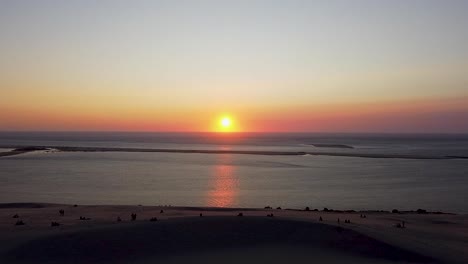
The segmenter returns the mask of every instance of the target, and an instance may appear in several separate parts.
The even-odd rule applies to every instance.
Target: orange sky
[[[102,110],[93,112],[70,109],[55,110],[31,107],[18,110],[0,106],[0,113],[1,127],[5,130],[83,131],[220,131],[219,123],[220,117],[227,116],[232,118],[233,125],[230,131],[285,132],[295,131],[300,132],[312,131],[321,132],[424,132],[429,131],[452,132],[467,131],[468,109],[468,98],[451,98],[453,99],[412,100],[408,101],[352,104],[315,105],[309,106],[289,106],[270,108],[240,108],[233,111],[206,112],[194,110],[182,110],[178,112],[162,112],[145,109],[136,109],[132,111],[113,109],[109,111]],[[440,129],[441,125],[451,129]]]
[[[468,133],[468,8],[468,1],[365,1],[356,3],[349,1],[141,1],[118,2],[103,0],[99,1],[0,1],[0,131],[220,131],[219,120],[223,115],[231,116],[233,124],[229,131],[288,132],[401,132]]]

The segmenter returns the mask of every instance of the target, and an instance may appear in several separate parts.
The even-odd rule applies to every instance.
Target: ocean
[[[421,208],[428,210],[461,213],[468,213],[468,135],[398,134],[322,134],[300,133],[185,133],[43,132],[0,132],[0,153],[21,146],[160,149],[232,151],[293,152],[306,153],[299,155],[259,155],[224,153],[187,153],[100,151],[38,151],[10,156],[0,157],[0,203],[15,202],[37,202],[83,204],[124,204],[231,207],[263,207],[267,206],[300,209],[305,207],[316,208],[367,210],[414,210]]]

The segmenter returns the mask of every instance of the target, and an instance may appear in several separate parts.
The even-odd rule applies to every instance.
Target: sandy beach
[[[1,152],[0,157],[5,157],[40,151],[84,152],[124,152],[157,153],[203,154],[232,154],[255,155],[278,156],[302,156],[306,155],[321,156],[344,157],[366,158],[385,159],[396,159],[425,160],[468,159],[468,156],[450,155],[425,155],[389,154],[376,154],[354,153],[346,153],[319,151],[267,151],[245,150],[217,150],[195,149],[165,149],[143,148],[125,148],[103,147],[81,147],[59,146],[30,146],[26,147],[22,146],[5,145],[1,148],[10,149],[10,151]],[[329,145],[325,144],[319,145],[315,144],[314,146],[320,148],[324,147],[342,149],[353,149],[352,147],[344,145]]]
[[[274,263],[314,261],[321,263],[468,263],[468,215],[462,215],[407,212],[403,213],[375,212],[335,212],[277,209],[182,207],[162,206],[66,205],[52,204],[22,203],[18,204],[0,204],[0,262],[5,263],[104,263],[116,262],[125,263],[180,263],[184,262],[207,263],[269,262]],[[133,222],[130,214],[137,214]],[[51,222],[57,222],[59,226],[51,226]],[[21,220],[25,225],[14,225]],[[405,228],[396,227],[404,222]],[[63,217],[58,211],[64,211]]]

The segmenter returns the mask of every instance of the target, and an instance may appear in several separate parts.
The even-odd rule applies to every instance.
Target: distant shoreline
[[[310,145],[319,148],[332,148],[349,149],[354,149],[354,147],[349,145],[339,144],[327,144],[315,143],[311,143],[313,144],[308,144]]]
[[[41,151],[56,150],[64,152],[129,152],[152,153],[175,153],[198,154],[235,154],[256,155],[279,156],[304,156],[308,155],[319,156],[349,157],[366,158],[378,158],[417,159],[445,160],[450,159],[468,159],[466,156],[457,156],[451,155],[441,156],[419,155],[393,154],[376,154],[354,153],[321,152],[305,151],[307,152],[297,151],[265,151],[243,150],[214,150],[192,149],[161,149],[139,148],[124,148],[102,147],[82,147],[60,146],[29,146],[7,145],[0,146],[0,148],[10,148],[14,150],[6,152],[1,152],[0,157],[13,156],[35,151]]]

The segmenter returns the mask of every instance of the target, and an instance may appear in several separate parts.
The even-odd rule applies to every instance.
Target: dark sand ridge
[[[462,156],[442,156],[420,155],[390,154],[376,154],[354,153],[322,152],[313,152],[309,151],[305,152],[299,151],[260,151],[238,150],[213,150],[191,149],[159,149],[137,148],[123,148],[101,147],[80,147],[58,146],[31,146],[27,147],[15,146],[0,146],[6,148],[15,148],[12,151],[0,153],[0,157],[17,155],[35,151],[46,151],[52,149],[65,152],[142,152],[155,153],[159,152],[168,153],[182,153],[217,154],[236,154],[259,155],[273,155],[296,156],[311,155],[330,156],[349,157],[372,158],[388,158],[411,159],[468,159],[468,157]]]
[[[335,148],[350,149],[354,149],[354,147],[352,146],[341,144],[331,144],[315,143],[311,143],[313,144],[308,144],[318,148]]]
[[[5,204],[0,207],[0,263],[33,263],[46,260],[50,263],[82,263],[86,262],[159,263],[219,263],[260,262],[283,263],[287,261],[294,263],[314,262],[321,263],[398,263],[402,262],[421,263],[433,262],[452,263],[465,263],[468,259],[466,248],[468,241],[468,218],[464,215],[438,214],[399,214],[370,212],[365,219],[360,218],[360,213],[262,209],[248,209],[142,206],[80,206],[29,203],[31,204]],[[19,214],[19,218],[25,222],[26,226],[14,226],[13,214]],[[408,227],[403,229],[393,226],[404,220]],[[60,227],[50,227],[51,220],[61,222]],[[130,213],[137,213],[137,221],[130,221]],[[65,209],[65,216],[59,216],[58,209]],[[79,216],[91,217],[86,221],[79,221]],[[158,217],[158,222],[149,222],[151,217]],[[351,224],[344,224],[344,219],[351,219]],[[122,217],[122,222],[115,221],[118,216]],[[243,211],[244,217],[235,216]],[[265,217],[270,213],[274,213],[274,217]],[[337,218],[341,218],[341,223],[337,224]],[[317,220],[323,216],[323,223]]]
[[[364,261],[384,262],[389,261],[409,261],[419,263],[427,263],[432,259],[404,250],[400,249],[362,235],[350,230],[313,223],[287,220],[271,219],[263,217],[248,217],[222,216],[220,217],[206,217],[182,218],[165,221],[145,223],[115,225],[111,227],[55,235],[29,242],[8,252],[5,258],[8,262],[17,261],[34,262],[79,263],[102,262],[133,262],[137,261],[169,259],[175,256],[187,255],[195,258],[200,257],[197,253],[207,254],[211,252],[218,253],[224,249],[230,249],[237,248],[232,253],[250,248],[253,253],[252,257],[257,257],[254,248],[274,248],[279,251],[286,247],[285,253],[295,247],[317,249],[308,257],[316,257],[323,262],[323,254],[316,255],[320,250],[324,250],[328,254],[335,255],[336,260],[349,258]]]

